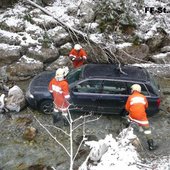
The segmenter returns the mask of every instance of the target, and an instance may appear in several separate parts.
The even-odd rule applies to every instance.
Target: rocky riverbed
[[[57,170],[64,170],[68,169],[69,165],[69,157],[64,151],[50,136],[39,124],[36,120],[34,116],[42,123],[45,124],[52,125],[52,119],[51,115],[44,115],[27,107],[22,112],[16,113],[0,114],[0,169],[7,170],[25,170],[29,169],[36,170],[45,168],[50,170],[52,166],[57,167]],[[161,89],[163,93],[161,107],[164,111],[161,110],[158,114],[149,118],[152,128],[154,136],[155,142],[160,146],[156,151],[152,152],[147,151],[146,146],[145,140],[141,134],[139,136],[141,143],[146,149],[140,150],[141,154],[149,159],[170,154],[170,149],[169,145],[170,141],[170,119],[169,121],[170,114],[169,112],[170,98],[169,94],[170,90],[170,79],[158,79]],[[90,138],[95,140],[99,139],[104,138],[106,134],[111,134],[115,137],[117,136],[122,126],[122,121],[120,117],[111,115],[109,116],[103,116],[98,120],[94,122],[90,123],[86,126],[86,133]],[[50,127],[49,129],[52,134],[62,143],[68,148],[69,144],[68,138],[62,133],[54,128]],[[76,160],[75,169],[81,164],[87,154],[87,148],[82,148],[79,153]],[[38,130],[36,132],[35,138],[29,140],[29,139],[24,137],[24,133],[27,127],[32,127]],[[82,134],[82,128],[80,128],[75,131],[73,138],[74,140],[74,148],[77,148],[79,140]],[[19,84],[25,91],[28,84],[28,80],[27,82],[20,82]],[[63,127],[65,131],[69,131],[69,127]],[[76,114],[72,116],[75,118],[80,115]],[[94,115],[90,118],[95,118],[99,115]]]

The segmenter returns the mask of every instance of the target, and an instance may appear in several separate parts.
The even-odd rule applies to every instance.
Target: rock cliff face
[[[20,0],[1,0],[0,3],[0,8],[5,8],[10,7],[14,4],[18,2]]]
[[[87,52],[88,56],[88,62],[101,63],[120,63],[124,64],[145,63],[149,62],[156,64],[170,64],[169,56],[170,56],[170,28],[168,24],[170,13],[160,14],[155,17],[153,14],[143,12],[145,6],[154,5],[146,1],[140,3],[136,0],[133,0],[129,3],[118,0],[115,2],[102,0],[101,2],[89,0],[78,2],[75,0],[66,1],[44,0],[35,0],[34,2],[40,6],[52,16],[47,15],[41,10],[25,1],[24,2],[15,0],[9,1],[2,0],[0,3],[0,7],[6,7],[6,9],[0,12],[0,61],[0,77],[4,80],[24,80],[32,77],[43,70],[52,70],[64,65],[72,66],[67,56],[75,43],[80,43]],[[159,6],[168,4],[168,0],[161,3],[157,2],[157,0],[153,0]],[[84,37],[76,34],[74,30],[83,33]],[[63,22],[67,27],[63,26]]]

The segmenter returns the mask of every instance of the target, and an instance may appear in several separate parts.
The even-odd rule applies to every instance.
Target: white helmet
[[[132,92],[135,91],[141,92],[141,86],[138,84],[134,84],[131,86]]]
[[[82,46],[78,44],[75,44],[74,47],[74,49],[78,51],[78,50],[82,49]]]
[[[57,69],[55,76],[55,78],[59,81],[63,80],[66,75],[67,75],[69,71],[68,67],[65,67]]]

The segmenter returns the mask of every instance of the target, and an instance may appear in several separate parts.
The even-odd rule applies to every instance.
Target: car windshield
[[[70,85],[72,83],[79,80],[82,72],[82,68],[80,68],[70,71],[66,78],[68,81]]]

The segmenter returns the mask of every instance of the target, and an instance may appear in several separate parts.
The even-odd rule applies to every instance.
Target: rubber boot
[[[59,112],[53,112],[52,119],[53,117],[53,124],[54,124],[61,120],[61,115],[60,117],[61,113]]]
[[[65,116],[63,116],[63,118],[64,126],[68,126],[69,124],[69,123]]]
[[[156,145],[154,145],[153,139],[151,139],[147,140],[147,141],[149,148],[149,150],[155,150],[157,148]]]

